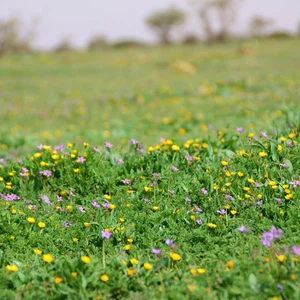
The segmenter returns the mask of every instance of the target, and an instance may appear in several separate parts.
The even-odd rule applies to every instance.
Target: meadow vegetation
[[[0,134],[0,299],[281,299],[300,299],[299,278],[300,234],[299,219],[300,173],[299,150],[300,115],[299,39],[282,41],[252,41],[242,46],[235,44],[192,46],[180,46],[111,50],[101,52],[9,55],[0,59]]]

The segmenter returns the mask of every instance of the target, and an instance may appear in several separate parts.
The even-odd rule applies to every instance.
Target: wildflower
[[[65,228],[72,226],[72,223],[68,221],[66,221],[63,223],[64,227],[67,227]]]
[[[234,262],[230,260],[230,262],[229,260],[226,264],[228,268],[233,268],[234,264]]]
[[[237,213],[237,211],[236,210],[232,210],[230,211],[232,215],[238,214]]]
[[[49,170],[42,170],[44,171],[40,171],[40,174],[46,177],[51,177],[52,176],[52,172]]]
[[[209,228],[213,229],[217,227],[217,225],[212,223],[209,223],[207,224]]]
[[[236,229],[239,230],[241,232],[248,232],[251,230],[247,228],[243,225],[242,225]]]
[[[80,157],[78,157],[76,161],[78,163],[83,163],[87,160],[82,156]]]
[[[144,263],[144,265],[143,265],[145,269],[146,271],[147,269],[147,271],[152,269],[153,268],[152,264],[148,263]]]
[[[18,271],[18,267],[15,265],[8,265],[4,268],[7,268],[5,269],[11,272],[17,272]]]
[[[262,239],[263,237],[262,244],[265,246],[270,247],[273,240],[280,238],[283,231],[280,229],[276,229],[276,227],[274,226],[272,226],[270,232],[266,232],[262,233]]]
[[[127,252],[128,251],[131,249],[131,245],[129,244],[128,244],[124,246],[124,248]]]
[[[31,224],[35,223],[35,219],[32,217],[30,217],[26,220]]]
[[[179,151],[180,149],[180,147],[176,145],[172,145],[172,147],[171,147],[173,151]]]
[[[81,261],[86,264],[89,264],[91,260],[88,256],[81,256]]]
[[[198,270],[197,268],[197,272],[201,275],[205,274],[206,272],[206,270],[202,268],[199,268]]]
[[[154,211],[156,211],[160,208],[157,206],[153,206],[152,209]]]
[[[109,279],[108,275],[104,274],[100,277],[100,278],[102,282],[107,282]]]
[[[39,222],[38,225],[41,229],[42,228],[46,227],[46,224],[43,222]]]
[[[169,190],[167,191],[171,194],[169,195],[174,195],[175,193],[175,191],[173,190]]]
[[[237,127],[236,130],[236,131],[240,133],[244,131],[245,130],[241,127]]]
[[[74,170],[73,168],[74,173],[77,173],[81,170],[79,168],[75,168]]]
[[[129,185],[131,184],[131,181],[128,179],[123,179],[125,180],[121,180],[124,184]]]
[[[200,219],[199,219],[195,221],[197,222],[196,223],[199,225],[200,225],[204,222]]]
[[[101,235],[103,239],[109,239],[111,237],[112,233],[110,231],[106,230],[102,231],[101,230]]]
[[[278,256],[277,257],[278,261],[281,262],[285,262],[283,261],[287,258],[286,257],[285,255],[280,255]]]
[[[181,260],[181,256],[179,254],[175,253],[170,253],[170,257],[173,261],[177,261]]]
[[[60,277],[56,277],[55,279],[55,283],[58,284],[59,284],[64,280]]]
[[[78,242],[78,238],[74,238],[72,239],[74,243],[77,243]]]
[[[298,247],[294,245],[291,247],[291,249],[295,255],[300,256],[300,246]]]
[[[109,142],[105,142],[105,146],[107,149],[111,149],[112,147],[114,145]]]
[[[83,207],[81,206],[79,206],[78,209],[81,213],[85,213],[85,211]]]
[[[75,278],[75,276],[76,278],[78,274],[77,273],[77,272],[73,272],[72,271],[71,276]]]
[[[263,151],[264,152],[259,152],[259,156],[262,157],[262,158],[267,156],[267,153]]]
[[[168,239],[164,242],[169,246],[172,247],[176,247],[176,246],[173,241],[174,240]]]
[[[128,269],[127,272],[127,276],[130,277],[134,275],[135,271],[131,269]]]
[[[225,160],[222,160],[221,163],[222,166],[227,166],[228,164],[229,163]]]
[[[207,195],[208,193],[208,191],[204,188],[202,188],[201,191],[202,194]]]
[[[159,249],[152,248],[151,253],[158,255],[162,254],[161,253],[161,250]]]
[[[50,263],[53,261],[53,258],[51,254],[44,254],[43,259],[45,262]]]
[[[175,172],[179,170],[179,169],[174,166],[171,166],[171,170]]]
[[[266,138],[267,140],[268,136],[265,132],[261,131],[260,133],[262,137]]]
[[[215,211],[221,215],[225,215],[226,214],[226,210],[224,208],[220,210]]]
[[[99,208],[100,206],[101,205],[97,204],[96,200],[93,200],[92,205],[94,208]]]

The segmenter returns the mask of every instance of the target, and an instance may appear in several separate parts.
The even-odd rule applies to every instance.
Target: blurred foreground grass
[[[0,137],[1,151],[26,146],[34,146],[38,143],[79,142],[88,141],[95,144],[100,144],[107,140],[120,145],[133,137],[149,145],[161,137],[170,138],[180,136],[187,138],[204,135],[211,126],[216,129],[240,126],[253,130],[265,130],[275,121],[295,110],[300,102],[300,76],[299,39],[280,41],[253,41],[242,47],[238,44],[184,47],[180,46],[114,50],[89,53],[80,52],[56,54],[46,53],[8,56],[0,58],[0,114],[1,122]]]

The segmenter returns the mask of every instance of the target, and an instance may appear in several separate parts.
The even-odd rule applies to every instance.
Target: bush
[[[88,50],[94,51],[95,50],[99,50],[105,48],[106,48],[110,45],[109,44],[106,38],[107,37],[102,36],[96,36],[92,38],[91,38],[88,44]]]

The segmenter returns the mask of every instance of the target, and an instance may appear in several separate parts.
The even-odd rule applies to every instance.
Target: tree
[[[33,31],[24,32],[24,27],[22,23],[18,18],[12,18],[6,21],[0,21],[0,56],[6,53],[15,52],[26,52],[31,51],[32,47]]]
[[[101,36],[96,36],[91,38],[88,44],[88,50],[92,50],[90,51],[97,50],[98,50],[109,47],[108,46],[108,42],[106,38],[107,37]]]
[[[252,36],[257,37],[263,37],[266,33],[266,31],[268,27],[273,25],[274,23],[275,22],[271,19],[266,18],[261,16],[255,16],[251,19],[250,24],[250,31]]]
[[[199,7],[199,15],[207,40],[212,41],[218,40],[219,41],[224,41],[229,39],[231,35],[231,26],[236,22],[236,16],[238,5],[242,0],[197,0],[191,2]],[[215,28],[217,23],[217,31]],[[217,20],[214,19],[217,18]]]
[[[146,23],[150,28],[154,30],[157,34],[161,43],[164,44],[169,44],[171,41],[171,33],[174,28],[179,25],[185,22],[186,18],[186,14],[181,10],[177,8],[173,7],[169,8],[165,10],[159,11],[153,13],[147,18]]]

